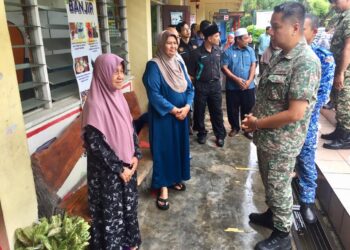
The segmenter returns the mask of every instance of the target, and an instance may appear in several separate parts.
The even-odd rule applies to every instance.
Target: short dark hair
[[[188,24],[184,21],[181,22],[176,25],[176,29],[180,34],[181,32],[182,27],[184,27],[184,25]]]
[[[191,30],[192,33],[196,27],[197,24],[195,23],[193,23],[190,28]]]
[[[266,31],[268,31],[271,27],[272,26],[266,26]]]
[[[310,19],[311,23],[312,29],[318,29],[319,25],[319,18],[316,16],[312,14],[308,13],[305,15],[305,19]]]
[[[282,18],[283,20],[287,19],[291,20],[293,19],[301,24],[299,25],[302,27],[303,27],[305,18],[305,7],[301,4],[297,2],[286,2],[274,7],[274,12],[277,13],[282,13]],[[301,31],[299,32],[303,32],[303,28],[301,28]]]

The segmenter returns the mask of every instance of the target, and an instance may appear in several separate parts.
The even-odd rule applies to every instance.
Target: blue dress
[[[169,113],[174,107],[181,108],[187,104],[191,105],[194,97],[194,92],[192,84],[186,74],[185,75],[188,85],[187,90],[182,93],[175,92],[165,81],[157,64],[150,60],[147,64],[145,72],[143,76],[143,82],[146,88],[149,101],[149,134],[152,157],[153,157],[153,165],[152,188],[157,189],[161,187],[169,187],[176,183],[190,179],[189,139],[189,134],[188,117],[182,121],[176,119],[173,115]],[[185,72],[184,65],[180,64]]]

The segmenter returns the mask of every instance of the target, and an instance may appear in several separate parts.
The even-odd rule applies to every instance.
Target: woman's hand
[[[179,109],[179,111],[176,116],[177,119],[180,120],[184,120],[187,116],[187,115],[190,110],[190,107],[187,103],[183,108]]]
[[[132,170],[126,167],[124,167],[124,171],[119,175],[120,177],[124,182],[124,183],[128,183],[130,180],[133,174]]]
[[[137,157],[133,157],[131,160],[131,165],[132,167],[131,172],[132,170],[132,174],[133,176],[136,171],[138,166],[138,161]]]
[[[176,107],[175,107],[169,112],[173,115],[176,116],[180,111],[180,109]]]

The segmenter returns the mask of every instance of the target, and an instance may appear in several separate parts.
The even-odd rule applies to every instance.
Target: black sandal
[[[184,183],[179,183],[175,184],[169,188],[176,190],[177,191],[185,191],[186,189],[186,187]]]
[[[156,202],[157,207],[161,210],[168,210],[169,208],[169,204],[168,199],[164,199],[162,198],[158,195]],[[163,205],[159,203],[160,202],[164,203],[163,204]]]

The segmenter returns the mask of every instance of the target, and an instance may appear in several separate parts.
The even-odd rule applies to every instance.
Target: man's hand
[[[176,118],[179,120],[184,120],[187,116],[187,115],[190,110],[190,106],[187,104],[182,108],[180,108],[178,113],[176,114]]]
[[[245,83],[244,89],[242,90],[244,90],[248,89],[251,83],[251,81],[250,80],[246,80]]]
[[[344,73],[337,73],[334,78],[333,85],[335,89],[339,91],[343,89],[344,87]]]
[[[251,114],[245,115],[245,118],[242,122],[242,126],[241,126],[244,131],[248,133],[251,132],[255,131],[257,129],[256,124],[257,118],[250,113]]]
[[[243,78],[239,78],[236,80],[235,81],[238,85],[241,90],[244,90],[245,88],[246,80],[242,79]]]

